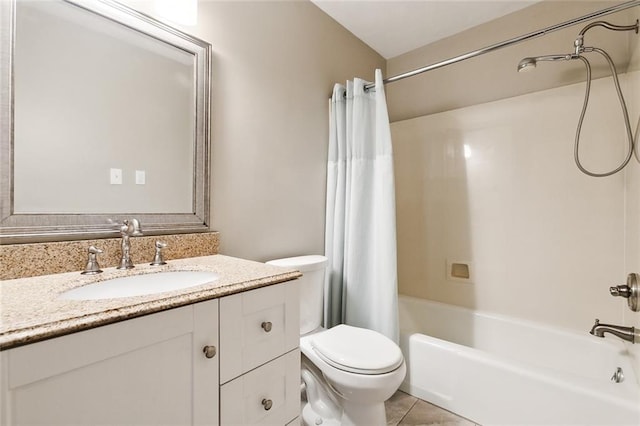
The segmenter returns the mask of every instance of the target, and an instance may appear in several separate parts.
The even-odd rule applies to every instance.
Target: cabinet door
[[[204,345],[217,345],[217,300],[129,320],[1,352],[2,381],[1,422],[5,424],[59,425],[132,424],[218,424],[218,357],[206,358],[202,351]]]
[[[300,351],[296,349],[221,386],[221,425],[259,425],[263,426],[272,425],[281,426],[289,424],[300,414]]]
[[[261,288],[225,297],[220,299],[220,342],[221,350],[220,367],[221,383],[225,383],[299,346],[299,297],[297,280]]]

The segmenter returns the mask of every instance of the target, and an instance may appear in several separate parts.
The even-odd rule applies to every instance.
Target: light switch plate
[[[121,185],[122,183],[122,169],[112,168],[110,170],[110,184],[115,185]]]
[[[135,173],[135,183],[139,185],[145,185],[146,183],[146,174],[144,170],[136,170]]]

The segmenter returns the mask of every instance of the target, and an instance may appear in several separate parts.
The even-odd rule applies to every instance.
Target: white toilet
[[[406,367],[400,348],[391,340],[376,331],[344,325],[339,325],[327,330],[321,327],[323,311],[324,276],[327,260],[325,256],[311,255],[274,260],[266,263],[273,265],[296,269],[303,273],[300,283],[300,346],[302,354],[302,379],[306,392],[307,402],[303,404],[302,415],[304,424],[308,426],[322,425],[326,426],[341,425],[372,426],[386,424],[384,402],[395,393],[405,376]]]

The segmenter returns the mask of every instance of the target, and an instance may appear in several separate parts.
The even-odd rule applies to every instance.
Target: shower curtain
[[[325,328],[342,323],[378,331],[396,342],[398,338],[396,239],[394,175],[390,130],[381,70],[375,70],[375,89],[364,91],[365,81],[357,78],[343,86],[336,83],[331,101],[329,153],[327,169],[327,187],[325,253],[328,259],[327,277],[325,289]]]

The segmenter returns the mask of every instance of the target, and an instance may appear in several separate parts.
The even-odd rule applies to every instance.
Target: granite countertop
[[[173,260],[163,266],[137,265],[134,269],[123,271],[112,268],[105,268],[103,273],[96,275],[81,275],[79,271],[74,272],[10,280],[0,282],[0,351],[22,345],[144,315],[294,279],[302,276],[298,271],[220,255]],[[220,278],[214,282],[179,290],[149,295],[97,300],[59,300],[60,294],[77,287],[113,278],[162,271],[208,271],[218,273]]]

